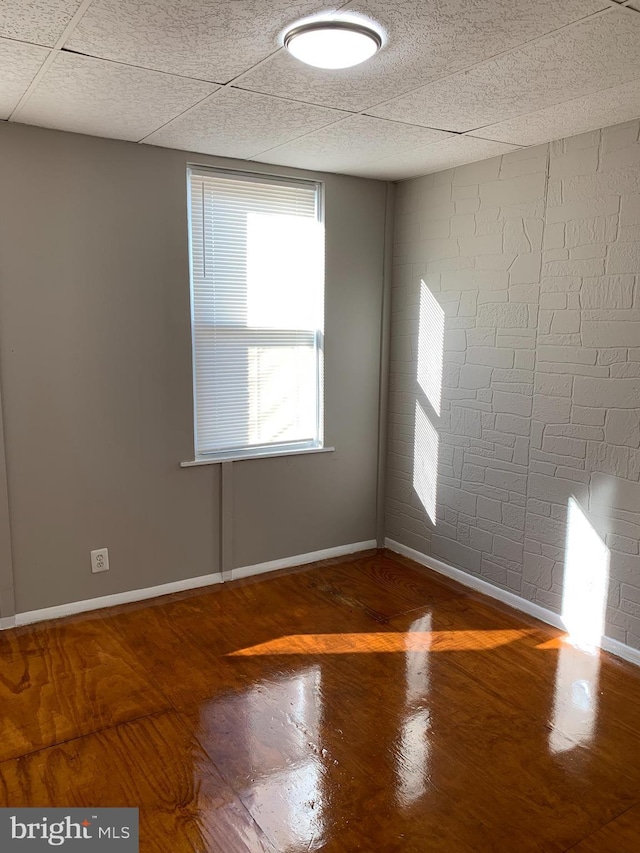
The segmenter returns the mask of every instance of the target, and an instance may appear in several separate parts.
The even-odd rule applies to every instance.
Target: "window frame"
[[[325,395],[324,370],[324,327],[309,333],[315,336],[316,364],[316,435],[313,439],[234,448],[227,450],[198,451],[197,429],[198,425],[196,375],[196,318],[195,313],[192,208],[192,175],[204,172],[240,181],[269,183],[279,185],[305,185],[314,187],[316,200],[316,221],[325,229],[325,185],[321,180],[259,171],[253,172],[245,170],[227,168],[188,161],[186,171],[187,195],[187,220],[189,267],[191,358],[193,414],[193,459],[181,462],[181,467],[186,467],[235,461],[333,451],[334,447],[326,446],[324,434],[324,399]],[[323,267],[323,319],[326,305],[326,275]],[[265,331],[251,327],[246,329],[248,338]],[[326,261],[326,237],[323,233],[324,258]]]

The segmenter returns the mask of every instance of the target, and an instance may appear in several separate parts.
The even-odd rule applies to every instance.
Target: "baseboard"
[[[223,578],[220,572],[142,589],[134,590],[17,614],[13,617],[0,619],[0,630],[68,616],[123,604],[141,601],[148,599],[221,583]],[[351,554],[377,547],[374,539],[363,542],[350,544],[235,569],[231,573],[234,580],[327,559]]]
[[[377,547],[376,539],[340,546],[262,563],[233,569],[231,573],[231,579],[236,580],[281,569],[299,566],[318,561],[347,555]]]
[[[406,546],[394,540],[385,539],[385,547],[418,563],[481,593],[486,595],[557,628],[564,630],[565,626],[560,615],[537,604],[528,601],[517,595],[467,573],[433,557]],[[604,635],[600,644],[602,649],[640,667],[640,651]]]
[[[609,637],[603,636],[601,642],[601,648],[606,651],[627,661],[640,667],[640,651]]]
[[[61,618],[67,616],[128,603],[132,603],[148,599],[221,583],[222,578],[220,572],[146,588],[122,592],[86,600],[77,601],[42,609],[15,614],[13,625],[19,626],[47,620]]]

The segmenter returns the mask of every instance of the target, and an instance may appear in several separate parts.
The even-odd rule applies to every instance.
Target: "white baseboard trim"
[[[221,583],[222,579],[220,572],[146,588],[128,591],[64,604],[47,608],[15,614],[13,625],[6,627],[20,626],[95,610],[148,599]]]
[[[475,590],[555,627],[565,631],[565,626],[560,615],[537,604],[528,601],[515,594],[494,585],[435,558],[413,549],[391,539],[385,539],[385,547],[418,563]],[[602,649],[640,667],[640,651],[604,635],[600,644]]]
[[[231,579],[236,580],[281,569],[299,566],[318,561],[347,555],[375,548],[377,547],[376,539],[340,546],[262,563],[233,569],[231,573]]]
[[[601,642],[601,648],[606,651],[627,661],[640,667],[640,651],[609,637],[603,636]]]
[[[0,619],[0,630],[68,616],[127,603],[131,603],[179,592],[222,583],[222,573],[214,573],[156,586],[114,594],[17,614],[13,617]],[[231,570],[232,580],[243,578],[339,556],[347,555],[377,547],[375,540],[345,545]]]

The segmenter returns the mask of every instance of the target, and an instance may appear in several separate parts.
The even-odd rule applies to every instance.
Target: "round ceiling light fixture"
[[[285,33],[284,45],[294,57],[309,65],[326,69],[337,69],[351,67],[361,63],[373,56],[381,47],[382,39],[374,29],[359,23],[348,21],[325,20],[312,22],[295,26]]]

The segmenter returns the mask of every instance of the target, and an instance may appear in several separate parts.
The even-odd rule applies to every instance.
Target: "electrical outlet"
[[[104,572],[109,570],[109,563],[108,548],[103,548],[91,551],[91,565],[92,573],[97,573]]]

